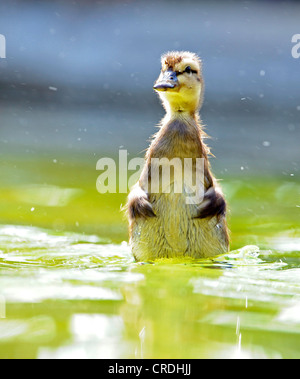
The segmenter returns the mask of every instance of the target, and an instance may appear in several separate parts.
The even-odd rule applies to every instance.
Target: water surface
[[[258,178],[243,180],[236,178],[224,178],[223,185],[231,208],[229,220],[231,230],[232,250],[229,254],[205,260],[160,260],[156,262],[134,263],[127,242],[127,224],[119,209],[127,195],[98,195],[94,187],[97,176],[94,172],[56,163],[43,163],[14,165],[16,175],[2,181],[1,193],[0,262],[0,358],[299,358],[300,344],[300,269],[299,182],[294,178],[279,178],[266,181]],[[7,162],[2,168],[2,173],[11,168]]]

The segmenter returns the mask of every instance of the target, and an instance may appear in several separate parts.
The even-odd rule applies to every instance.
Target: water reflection
[[[300,321],[298,314],[300,299],[300,263],[297,253],[286,262],[285,254],[278,251],[262,250],[255,246],[248,246],[228,254],[207,260],[161,260],[154,263],[138,264],[133,261],[127,244],[104,244],[95,237],[69,233],[56,234],[39,228],[4,226],[0,228],[1,249],[0,264],[0,291],[6,306],[6,318],[0,321],[0,357],[31,358],[242,358],[274,358],[297,357],[300,346]]]

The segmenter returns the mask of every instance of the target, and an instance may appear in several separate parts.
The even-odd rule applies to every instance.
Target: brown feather
[[[201,61],[195,54],[187,52],[171,52],[162,56],[162,70],[171,69],[182,73],[187,64],[193,65],[194,75],[180,75],[180,84],[176,91],[164,92],[160,95],[167,111],[166,117],[162,120],[159,131],[155,135],[146,153],[146,162],[139,181],[130,194],[128,200],[128,215],[130,227],[130,236],[131,244],[134,255],[137,260],[155,259],[160,257],[183,256],[201,257],[214,255],[229,251],[229,238],[226,220],[226,202],[219,186],[211,171],[208,156],[211,152],[204,142],[207,136],[203,129],[198,112],[203,100],[204,84],[201,69]],[[187,205],[185,201],[185,194],[172,193],[151,193],[151,163],[153,158],[178,159],[182,161],[186,158],[192,158],[194,172],[196,158],[204,158],[204,184],[205,190],[203,202],[199,205]],[[171,180],[176,181],[175,171]],[[160,170],[159,175],[163,176]]]

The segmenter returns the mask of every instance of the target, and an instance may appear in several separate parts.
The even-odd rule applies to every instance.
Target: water
[[[76,165],[56,164],[55,171],[51,169],[53,163],[39,161],[34,164],[16,161],[13,165],[15,174],[1,182],[0,255],[0,358],[299,358],[300,344],[300,268],[299,183],[295,178],[249,179],[225,178],[223,184],[231,210],[229,220],[231,230],[232,250],[229,254],[202,260],[160,260],[156,262],[134,263],[127,242],[127,224],[119,210],[127,195],[98,195],[95,189],[97,174]],[[1,173],[9,169],[3,165]],[[23,180],[16,185],[16,178]]]
[[[5,316],[0,323],[0,357],[43,358],[157,358],[162,357],[183,358],[259,358],[273,358],[298,357],[300,345],[300,256],[262,250],[255,246],[248,246],[211,260],[161,260],[155,263],[138,264],[133,261],[127,243],[117,244],[106,244],[97,237],[70,233],[57,233],[39,228],[7,225],[0,227],[0,239],[2,248],[0,252],[1,296],[6,305]]]

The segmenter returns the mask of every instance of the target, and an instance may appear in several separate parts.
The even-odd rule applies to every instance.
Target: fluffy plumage
[[[162,70],[154,88],[158,93],[166,110],[166,115],[161,122],[160,128],[146,153],[146,162],[139,181],[129,193],[127,206],[131,247],[136,260],[143,261],[166,257],[188,256],[197,258],[217,255],[228,251],[229,247],[228,231],[226,221],[226,203],[220,187],[211,172],[208,158],[209,150],[203,140],[205,136],[198,113],[203,101],[204,87],[201,62],[197,55],[189,52],[170,52],[163,55],[161,59]],[[189,185],[183,183],[182,191],[177,194],[176,185],[182,173],[174,169],[170,174],[169,193],[164,192],[160,184],[160,190],[153,192],[151,186],[153,179],[153,166],[154,159],[180,160],[184,168],[184,159],[189,158],[192,163],[191,176],[195,176],[198,169],[196,164],[197,158],[204,158],[203,197],[201,202],[194,201],[188,205],[186,200],[190,193]],[[159,169],[159,179],[163,178],[163,164]]]

